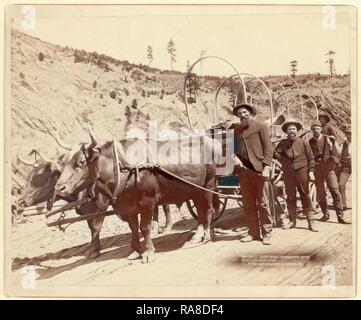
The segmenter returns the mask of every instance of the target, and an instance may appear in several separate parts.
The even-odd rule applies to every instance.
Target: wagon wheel
[[[219,199],[220,203],[220,207],[218,213],[216,212],[212,218],[212,222],[215,222],[221,217],[225,210],[228,200],[227,198],[221,199],[221,198]],[[198,215],[196,207],[193,201],[191,200],[187,200],[186,203],[188,209],[190,213],[193,217],[194,219],[198,220]]]

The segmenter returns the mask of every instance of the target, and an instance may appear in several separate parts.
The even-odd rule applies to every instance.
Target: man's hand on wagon
[[[234,166],[240,168],[244,167],[244,166],[241,160],[234,154],[233,156],[233,160]]]

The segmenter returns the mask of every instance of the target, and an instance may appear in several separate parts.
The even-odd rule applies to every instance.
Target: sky
[[[35,5],[31,16],[35,16],[35,28],[31,29],[24,21],[29,15],[21,5],[12,8],[9,12],[12,27],[31,35],[54,44],[103,53],[118,59],[137,63],[148,64],[146,57],[146,47],[152,45],[154,58],[152,66],[163,69],[170,69],[170,58],[166,48],[171,37],[176,44],[176,61],[173,69],[185,72],[188,59],[192,63],[198,59],[203,49],[207,56],[218,56],[232,64],[235,70],[225,63],[215,58],[206,59],[203,64],[203,74],[230,75],[239,72],[251,73],[258,76],[290,74],[290,61],[298,60],[298,74],[317,73],[328,73],[326,53],[330,50],[337,52],[334,57],[336,72],[343,74],[348,72],[351,64],[351,44],[354,31],[352,24],[352,8],[344,6],[329,8],[321,6],[282,6],[188,5],[159,6],[155,5],[118,5],[90,5],[86,6],[70,5]],[[194,70],[199,73],[200,64]]]

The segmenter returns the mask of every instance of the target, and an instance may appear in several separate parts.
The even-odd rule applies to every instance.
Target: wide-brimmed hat
[[[324,113],[319,113],[318,119],[320,119],[322,117],[326,119],[326,123],[330,122],[331,119],[330,118],[328,114]]]
[[[286,120],[282,126],[282,130],[285,132],[286,132],[289,125],[295,125],[297,129],[297,131],[301,130],[302,129],[302,125],[298,120],[291,118],[290,118]]]
[[[235,116],[239,116],[237,114],[238,110],[242,109],[243,108],[247,109],[251,114],[251,115],[255,115],[256,113],[256,109],[252,106],[247,104],[241,103],[239,104],[237,104],[236,107],[233,108],[233,111],[232,111]]]
[[[312,123],[311,128],[311,129],[316,126],[321,127],[322,127],[321,122],[318,120],[316,120]]]

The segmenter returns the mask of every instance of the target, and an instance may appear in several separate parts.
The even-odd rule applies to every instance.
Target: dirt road
[[[242,225],[242,212],[232,200],[222,218],[215,225],[218,231],[225,230],[226,234],[216,232],[215,241],[202,246],[187,248],[181,248],[191,238],[196,224],[184,206],[179,211],[175,206],[171,208],[175,223],[171,234],[155,236],[154,241],[157,252],[156,262],[149,264],[142,264],[140,260],[129,261],[125,258],[130,252],[130,231],[127,225],[115,216],[107,217],[101,233],[101,256],[91,260],[86,258],[90,236],[86,222],[79,222],[70,226],[65,232],[45,226],[45,217],[41,216],[32,217],[25,223],[13,225],[12,257],[12,283],[15,287],[20,285],[24,276],[21,268],[34,264],[37,277],[36,288],[95,287],[170,287],[185,286],[189,287],[206,286],[283,286],[287,285],[320,286],[325,276],[323,267],[330,264],[335,270],[337,286],[352,285],[352,225],[342,225],[337,223],[336,216],[332,210],[330,222],[315,222],[319,232],[314,233],[307,230],[307,222],[301,215],[295,229],[287,230],[276,228],[273,233],[272,246],[264,246],[261,242],[241,243],[236,232],[229,231]],[[351,219],[351,210],[347,210],[346,217]],[[322,214],[318,214],[315,219],[320,218]]]

